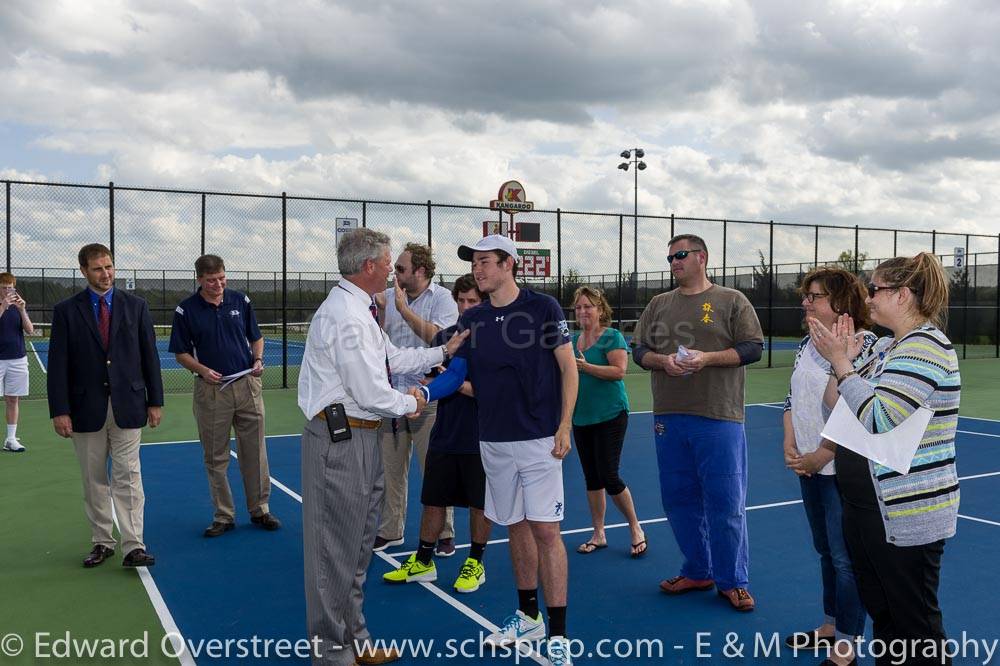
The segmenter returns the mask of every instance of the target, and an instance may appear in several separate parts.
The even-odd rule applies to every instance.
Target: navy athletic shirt
[[[0,316],[0,360],[8,360],[19,359],[26,356],[22,319],[19,310],[13,305],[6,308]]]
[[[219,306],[209,303],[200,295],[200,289],[182,302],[175,311],[169,349],[172,354],[185,353],[194,355],[199,362],[225,376],[250,368],[254,364],[250,344],[262,338],[250,299],[239,291],[224,289],[223,299]]]
[[[497,309],[488,301],[466,311],[459,319],[458,330],[471,329],[471,335],[457,352],[455,359],[464,361],[479,404],[479,431],[481,441],[497,442],[530,440],[554,436],[561,420],[562,402],[561,374],[553,349],[570,342],[569,331],[561,308],[552,297],[522,288],[515,302]],[[429,387],[431,396],[440,397],[442,388],[454,381],[450,370]],[[452,363],[456,370],[464,364]]]
[[[434,424],[429,438],[429,449],[449,454],[479,454],[479,432],[477,403],[475,399],[457,392],[439,400]],[[457,329],[457,324],[438,332],[431,346],[445,345]]]

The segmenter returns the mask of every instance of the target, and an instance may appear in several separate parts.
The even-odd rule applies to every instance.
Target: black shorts
[[[445,507],[454,506],[480,509],[484,508],[486,478],[480,454],[449,453],[432,450],[428,450],[425,460],[424,475],[421,496],[421,503],[426,506]]]

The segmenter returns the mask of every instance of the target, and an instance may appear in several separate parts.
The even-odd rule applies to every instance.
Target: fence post
[[[893,251],[892,255],[894,259],[898,254],[897,249],[898,230],[893,229]]]
[[[768,302],[768,368],[772,368],[773,344],[773,290],[775,278],[774,271],[774,260],[773,256],[774,248],[774,223],[771,219],[769,222],[769,259]]]
[[[363,228],[366,228],[367,224],[366,225],[367,201],[362,201],[362,217],[361,222]]]
[[[963,288],[963,326],[962,359],[967,359],[967,348],[969,335],[968,326],[969,292],[969,270],[968,266],[969,256],[969,235],[966,233],[965,254],[963,261]]]
[[[282,388],[288,388],[288,356],[287,303],[287,193],[282,191],[282,204],[281,208],[282,224],[282,288],[281,301],[282,323]]]
[[[6,196],[6,269],[9,273],[11,269],[11,185],[10,181],[5,182]]]
[[[818,253],[819,235],[819,225],[814,225],[814,257],[813,268],[817,268],[819,265]]]
[[[623,331],[622,319],[623,321],[623,215],[619,214],[619,237],[618,260],[618,329]]]
[[[859,225],[855,225],[854,242],[854,272],[856,276],[859,272]]]
[[[201,218],[200,223],[201,227],[200,231],[201,235],[201,255],[205,255],[206,233],[206,194],[202,193],[201,198]]]
[[[936,254],[936,230],[932,230],[932,254]]]
[[[432,248],[432,205],[431,200],[427,200],[427,244],[428,248]]]
[[[726,278],[727,258],[726,256],[727,252],[727,221],[723,220],[722,256],[722,280],[721,285],[726,286],[725,282]]]
[[[1000,359],[1000,234],[997,235],[997,267],[995,303],[996,318],[995,327],[995,357]]]
[[[561,209],[557,208],[556,214],[557,232],[557,297],[561,307],[563,303],[563,281],[562,262],[561,239]]]
[[[675,234],[675,217],[673,213],[671,213],[670,220],[670,238],[673,238]],[[673,291],[674,285],[674,279],[672,271],[670,271],[670,285],[669,289]],[[662,276],[661,278],[661,284],[662,282]],[[669,252],[669,246],[668,249]]]
[[[109,181],[109,232],[110,236],[109,241],[109,248],[113,258],[115,254],[115,232],[114,193],[114,183]]]

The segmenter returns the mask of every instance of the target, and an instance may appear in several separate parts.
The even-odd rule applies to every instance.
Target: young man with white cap
[[[459,258],[472,262],[472,273],[480,290],[489,296],[488,301],[461,314],[458,329],[472,332],[466,344],[458,351],[447,371],[428,386],[412,389],[432,401],[454,393],[468,375],[479,404],[504,407],[479,409],[480,450],[487,479],[484,515],[494,523],[507,526],[520,607],[503,622],[499,630],[485,638],[487,644],[499,646],[545,637],[545,625],[538,607],[537,586],[541,577],[549,618],[548,659],[554,666],[571,664],[566,629],[567,557],[560,531],[564,505],[561,463],[570,449],[570,434],[578,384],[577,370],[568,329],[561,307],[553,297],[519,287],[515,279],[519,257],[513,242],[505,236],[491,234],[472,246],[460,246]]]

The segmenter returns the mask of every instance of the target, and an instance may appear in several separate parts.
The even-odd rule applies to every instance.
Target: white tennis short
[[[480,442],[480,450],[486,477],[486,486],[484,512],[487,518],[499,525],[512,525],[525,519],[541,522],[560,522],[564,513],[564,500],[562,470],[562,461],[552,456],[554,436],[533,440],[506,442]]]
[[[0,360],[0,396],[26,396],[29,392],[29,380],[28,361],[26,356],[18,359]]]

